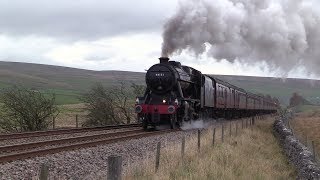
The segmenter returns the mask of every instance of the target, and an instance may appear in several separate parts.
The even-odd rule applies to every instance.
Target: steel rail
[[[68,151],[83,148],[91,147],[95,146],[109,144],[124,141],[146,137],[158,135],[166,133],[174,132],[180,130],[165,130],[163,131],[142,132],[136,134],[126,135],[119,137],[105,139],[95,140],[88,142],[84,142],[75,144],[71,144],[58,147],[53,147],[46,149],[33,150],[21,152],[17,152],[4,155],[0,156],[0,163],[4,163],[12,161],[25,159],[35,157],[42,156],[50,154],[52,154],[64,151]]]
[[[24,138],[36,137],[45,136],[58,135],[65,134],[69,134],[85,132],[92,131],[98,131],[115,129],[128,128],[135,127],[139,127],[142,125],[140,124],[126,124],[124,125],[117,125],[98,127],[93,127],[77,128],[59,129],[44,131],[38,131],[28,132],[18,133],[0,134],[0,141],[3,140],[17,139]]]
[[[0,152],[2,153],[10,151],[14,151],[23,150],[34,148],[40,148],[44,146],[51,146],[59,144],[63,144],[76,142],[93,140],[96,139],[109,138],[122,135],[138,133],[143,132],[142,128],[138,130],[135,130],[125,131],[113,133],[105,133],[94,135],[89,135],[81,136],[66,138],[52,140],[48,140],[35,142],[18,144],[10,145],[0,146]]]

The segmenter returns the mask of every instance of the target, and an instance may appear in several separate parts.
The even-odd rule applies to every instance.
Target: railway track
[[[3,163],[12,161],[25,159],[34,157],[57,153],[59,152],[72,150],[106,144],[114,143],[122,141],[157,135],[170,132],[179,131],[177,130],[170,130],[156,131],[148,132],[140,130],[133,130],[131,131],[127,131],[115,133],[103,134],[88,136],[82,136],[78,137],[55,140],[21,144],[6,146],[0,146],[0,163]]]
[[[14,133],[4,134],[0,134],[0,141],[4,140],[17,139],[27,138],[34,137],[40,137],[56,135],[69,134],[79,133],[86,132],[101,131],[105,130],[118,129],[124,128],[141,127],[141,124],[127,124],[123,125],[118,125],[99,127],[95,127],[77,128],[59,129],[44,131],[25,132],[21,133]]]

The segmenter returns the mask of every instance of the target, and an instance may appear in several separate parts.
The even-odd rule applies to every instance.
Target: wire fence
[[[235,137],[241,136],[241,135],[246,129],[250,129],[252,131],[255,125],[256,121],[266,117],[259,116],[261,117],[244,118],[233,121],[221,123],[206,129],[199,129],[194,133],[190,136],[183,135],[180,142],[181,144],[181,150],[178,155],[176,160],[177,160],[181,163],[185,163],[186,155],[194,153],[199,154],[205,152],[206,148],[215,148],[215,146],[220,145],[224,143],[230,143],[229,140]],[[107,177],[103,177],[108,180],[118,180],[122,179],[123,171],[123,157],[119,155],[112,155],[107,158],[108,164],[107,173]],[[167,155],[165,154],[171,151],[166,151],[166,145],[162,146],[164,142],[158,141],[155,145],[155,159],[151,161],[154,168],[154,173],[159,172],[160,168],[168,165],[166,161],[161,161],[161,157]],[[45,163],[40,165],[40,170],[37,176],[42,180],[53,179],[49,177],[50,172],[49,170],[50,164]]]

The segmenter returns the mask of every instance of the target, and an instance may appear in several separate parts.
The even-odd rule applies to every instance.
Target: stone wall
[[[314,159],[313,155],[304,144],[300,143],[298,139],[296,138],[292,132],[286,125],[284,122],[285,118],[280,119],[276,120],[273,126],[274,131],[280,142],[280,143],[289,159],[292,164],[296,167],[298,174],[298,179],[320,179],[320,168],[318,164],[314,161]]]

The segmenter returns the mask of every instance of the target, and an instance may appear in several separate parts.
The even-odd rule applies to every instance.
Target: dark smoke
[[[320,8],[320,6],[314,4],[312,0],[193,0],[180,3],[177,13],[165,24],[163,35],[162,56],[169,56],[175,54],[180,54],[184,49],[198,55],[205,54],[218,60],[225,59],[231,62],[236,60],[247,63],[265,62],[271,67],[280,68],[283,72],[287,73],[293,68],[303,66],[311,73],[320,74],[320,17],[316,10]]]

